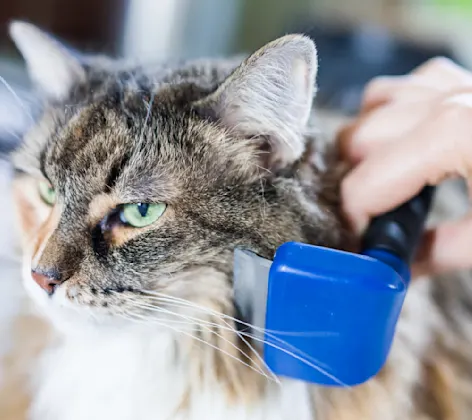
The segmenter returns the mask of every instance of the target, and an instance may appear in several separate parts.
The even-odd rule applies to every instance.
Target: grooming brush
[[[414,198],[390,212],[373,219],[362,238],[362,250],[359,254],[294,242],[284,243],[278,248],[272,261],[261,257],[246,249],[236,249],[234,255],[234,297],[243,319],[249,327],[268,367],[275,375],[327,386],[355,386],[365,382],[377,374],[385,363],[391,348],[398,320],[410,281],[410,266],[423,232],[434,194],[434,187],[427,186]]]

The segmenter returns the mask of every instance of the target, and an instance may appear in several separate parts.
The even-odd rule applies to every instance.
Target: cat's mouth
[[[55,324],[67,325],[70,329],[70,319],[74,323],[102,325],[144,324],[153,328],[186,330],[205,322],[209,318],[220,318],[231,312],[233,306],[230,289],[220,288],[221,284],[227,284],[224,274],[211,268],[202,268],[172,276],[172,282],[162,281],[162,287],[150,289],[127,287],[106,287],[90,286],[98,282],[91,282],[76,275],[64,283],[55,285],[53,292],[46,290],[31,275],[31,260],[25,260],[23,266],[23,282],[29,296]],[[208,286],[205,288],[198,287],[199,282],[203,282]]]
[[[74,332],[88,331],[97,327],[122,327],[129,324],[125,302],[123,298],[123,294],[118,294],[115,292],[110,292],[108,299],[101,302],[95,301],[77,286],[71,283],[67,282],[56,286],[53,293],[48,293],[39,286],[32,278],[29,264],[24,264],[23,283],[28,295],[38,308],[41,314],[51,321],[53,325],[61,331],[67,334]],[[117,296],[121,295],[121,299]]]

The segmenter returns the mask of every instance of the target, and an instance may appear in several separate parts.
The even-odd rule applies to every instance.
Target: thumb
[[[427,231],[417,254],[417,258],[412,267],[412,275],[415,276],[431,274],[439,274],[450,271],[472,268],[472,254],[470,250],[472,249],[472,215],[470,214],[465,217],[456,221],[447,222]]]

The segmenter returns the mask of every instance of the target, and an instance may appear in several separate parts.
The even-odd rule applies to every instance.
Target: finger
[[[449,131],[447,137],[450,138],[452,133],[457,137],[463,139],[468,143],[470,137],[466,132],[458,133],[456,123],[462,119],[472,120],[472,87],[456,89],[443,93],[426,92],[418,101],[412,96],[410,101],[394,101],[360,117],[342,133],[341,144],[344,156],[354,163],[359,162],[375,149],[389,142],[396,141],[421,123],[433,124],[437,121],[444,121],[443,127]],[[466,130],[471,129],[468,123]],[[437,116],[432,117],[433,113]]]
[[[360,231],[364,229],[369,219],[389,210],[406,201],[415,195],[427,184],[435,185],[446,177],[454,175],[464,175],[463,165],[466,160],[470,161],[470,150],[458,150],[459,143],[450,141],[451,126],[431,123],[419,130],[414,130],[399,141],[389,143],[374,151],[345,177],[341,186],[342,200],[345,213],[355,230]],[[468,157],[463,156],[466,152]]]
[[[411,74],[419,76],[429,83],[439,86],[447,90],[455,89],[472,84],[472,74],[448,58],[440,57],[436,57],[426,62],[415,69]]]
[[[472,255],[470,251],[472,247],[472,216],[470,214],[464,218],[457,221],[449,222],[427,232],[419,249],[417,257],[413,267],[412,272],[415,276],[431,274],[438,274],[455,270],[467,269],[472,267]]]
[[[407,81],[407,76],[381,76],[373,79],[365,86],[360,108],[360,112],[363,113],[369,112],[390,101],[393,94],[396,90],[405,85]]]
[[[361,105],[361,113],[368,112],[373,110],[392,101],[402,101],[406,102],[420,100],[431,100],[448,91],[445,86],[441,84],[434,84],[427,79],[419,76],[411,75],[406,76],[394,77],[379,77],[371,81],[367,86],[364,93]]]
[[[428,61],[417,68],[409,74],[402,76],[383,76],[374,78],[366,87],[361,106],[361,112],[369,111],[390,101],[395,98],[397,99],[402,98],[406,100],[417,98],[422,95],[446,92],[450,90],[472,85],[472,74],[447,58],[438,57]]]
[[[340,151],[344,159],[356,164],[375,150],[392,142],[396,142],[427,118],[431,110],[431,104],[427,101],[407,104],[397,103],[386,105],[372,112],[359,117],[356,121],[346,126],[339,132],[338,139]]]
[[[354,229],[362,230],[370,218],[391,209],[412,197],[428,184],[435,185],[447,177],[458,176],[468,179],[472,174],[472,144],[471,140],[472,124],[472,93],[464,93],[459,95],[455,95],[441,102],[422,123],[396,141],[387,143],[383,147],[375,149],[342,181],[341,188],[344,210]]]
[[[444,94],[443,90],[438,86],[431,85],[420,78],[413,76],[405,76],[403,77],[379,77],[370,82],[364,94],[363,103],[357,119],[345,125],[337,134],[337,140],[343,157],[354,162],[358,161],[362,156],[357,156],[357,151],[371,149],[364,147],[364,142],[370,143],[368,138],[362,135],[355,136],[360,127],[364,127],[366,132],[370,132],[372,138],[382,137],[386,139],[398,135],[392,131],[392,124],[384,124],[384,121],[378,119],[376,112],[385,113],[389,119],[399,117],[393,113],[388,115],[389,111],[398,111],[411,121],[420,120],[426,112],[420,112],[419,106],[414,112],[410,112],[405,103],[410,102],[416,103],[423,102],[422,107],[424,111],[433,100]],[[373,118],[378,127],[383,127],[388,133],[383,134],[371,130],[369,124]],[[402,129],[409,129],[413,124],[402,125],[397,123],[393,128]],[[363,142],[353,141],[354,137],[361,138]],[[393,101],[403,102],[400,104],[388,104]]]

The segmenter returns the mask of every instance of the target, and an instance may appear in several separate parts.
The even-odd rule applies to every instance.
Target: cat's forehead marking
[[[103,104],[92,104],[78,111],[68,120],[60,122],[40,154],[41,167],[48,178],[72,208],[79,206],[86,212],[86,207],[98,196],[111,194],[113,203],[107,198],[108,205],[94,204],[91,219],[95,219],[118,205],[129,201],[151,199],[166,202],[179,194],[178,185],[185,170],[179,157],[182,150],[180,139],[191,131],[185,128],[185,118],[168,118],[158,106],[146,120],[146,108],[142,107],[141,113],[137,112],[131,116]]]
[[[100,191],[103,191],[107,183],[114,183],[121,167],[125,163],[124,158],[129,148],[129,134],[124,126],[114,114],[96,106],[92,106],[79,112],[56,129],[55,133],[40,155],[40,159],[42,170],[59,184],[78,185],[86,190],[95,189],[100,183]]]

